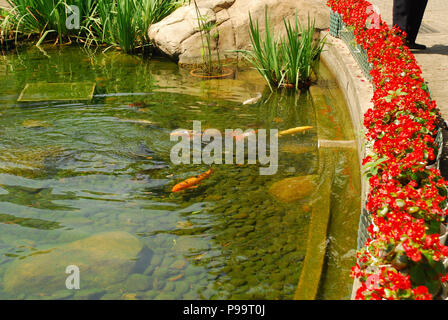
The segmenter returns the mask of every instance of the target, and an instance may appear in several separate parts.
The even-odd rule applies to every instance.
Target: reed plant
[[[12,7],[10,24],[15,26],[17,32],[21,32],[25,34],[35,34],[39,35],[41,39],[50,33],[56,34],[58,42],[62,42],[63,38],[71,36],[69,35],[77,36],[81,29],[68,29],[66,24],[67,20],[71,13],[67,8],[73,5],[78,7],[80,12],[80,22],[84,23],[89,21],[89,18],[94,8],[96,0],[7,0]]]
[[[137,27],[141,32],[140,37],[144,42],[149,43],[148,34],[147,32],[151,24],[157,23],[170,14],[185,2],[182,0],[135,0],[136,10],[137,15],[136,19]]]
[[[216,23],[212,21],[209,21],[209,17],[202,15],[198,6],[196,0],[193,0],[195,8],[197,18],[198,28],[200,35],[202,45],[201,50],[202,63],[201,67],[203,75],[208,76],[216,76],[222,73],[222,66],[219,49],[216,45],[216,59],[214,59],[213,54],[213,43],[219,38],[219,34],[216,28]]]
[[[250,15],[250,23],[249,27],[250,39],[253,49],[239,51],[244,54],[245,58],[254,66],[267,82],[271,90],[274,88],[287,87],[298,89],[305,88],[309,86],[311,82],[312,68],[315,62],[319,60],[322,51],[325,43],[325,39],[314,40],[315,28],[314,24],[308,17],[308,23],[305,29],[299,21],[297,15],[293,23],[284,19],[284,25],[286,33],[286,37],[276,37],[271,24],[271,19],[266,8],[265,15],[265,32],[263,37],[261,32],[258,21],[254,21]]]
[[[13,34],[11,20],[11,16],[8,11],[4,10],[5,9],[0,8],[0,47],[2,47],[4,42],[12,38]]]
[[[118,0],[116,6],[116,14],[112,24],[112,33],[116,42],[118,43],[121,49],[125,52],[130,52],[134,50],[137,44],[136,41],[136,37],[138,33],[136,20],[135,13],[136,8],[134,0]]]
[[[3,33],[7,26],[10,31],[13,27],[16,33],[21,33],[27,35],[39,35],[38,45],[48,36],[55,35],[58,42],[62,43],[64,38],[74,38],[88,45],[105,43],[111,45],[120,47],[124,52],[131,52],[138,48],[146,46],[149,42],[147,32],[150,25],[161,20],[172,12],[181,4],[184,0],[7,0],[13,8],[7,22],[1,21],[0,28]],[[76,30],[68,29],[66,25],[67,19],[71,13],[67,8],[73,5],[78,6],[80,15],[80,28]]]

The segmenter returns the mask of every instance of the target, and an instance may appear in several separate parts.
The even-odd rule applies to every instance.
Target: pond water
[[[354,138],[350,118],[340,91],[324,66],[319,66],[318,81],[314,89],[298,94],[286,91],[272,94],[257,73],[249,68],[235,70],[233,77],[217,80],[205,80],[192,77],[188,71],[163,58],[146,59],[114,52],[96,53],[73,47],[32,49],[0,56],[0,298],[7,299],[292,299],[296,290],[305,258],[314,252],[307,252],[309,225],[318,194],[331,212],[326,259],[318,299],[347,299],[351,292],[350,268],[354,262],[360,199],[357,148],[346,148]],[[213,164],[213,173],[195,189],[172,193],[171,188],[177,183],[208,170],[210,166],[204,164],[174,165],[170,160],[170,150],[176,142],[170,141],[170,133],[177,128],[192,129],[192,120],[201,121],[202,128],[231,129],[285,129],[312,125],[312,130],[303,134],[289,135],[279,139],[279,166],[276,175],[259,175],[259,165]],[[47,95],[51,83],[95,83],[92,100],[17,102],[25,85],[33,85]],[[334,171],[329,194],[319,194],[319,183],[326,180],[319,164],[318,140],[325,140]],[[66,268],[71,264],[80,268],[80,290],[66,290]],[[244,101],[259,94],[263,96],[256,104],[242,105]],[[67,85],[67,91],[54,94],[69,96],[71,88]],[[328,140],[338,140],[333,146]]]

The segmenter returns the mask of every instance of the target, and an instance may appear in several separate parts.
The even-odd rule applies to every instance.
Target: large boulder
[[[311,175],[309,176],[303,176],[287,178],[276,182],[269,188],[269,193],[278,201],[284,203],[288,203],[300,200],[307,197],[317,190],[316,176]]]
[[[137,259],[143,248],[142,243],[134,236],[125,232],[118,231],[102,233],[77,241],[45,250],[40,254],[29,256],[22,260],[16,260],[6,271],[3,284],[5,291],[13,293],[21,293],[42,295],[50,295],[61,290],[66,290],[65,284],[66,278],[70,275],[65,273],[67,266],[72,265],[78,266],[80,270],[80,283],[81,289],[98,288],[103,288],[114,283],[124,281],[135,268]]]
[[[253,19],[259,21],[261,31],[263,32],[265,27],[265,8],[266,6],[271,17],[272,28],[281,35],[284,31],[283,18],[290,20],[295,18],[296,12],[302,24],[307,23],[308,16],[315,21],[315,27],[319,30],[328,28],[329,22],[329,11],[322,0],[197,0],[198,5],[201,16],[216,27],[211,31],[211,35],[220,34],[211,44],[216,58],[216,48],[219,48],[219,52],[222,58],[237,58],[238,54],[233,50],[247,50],[251,48],[249,33],[249,12]],[[172,58],[178,60],[180,64],[194,64],[202,62],[201,53],[202,43],[198,25],[198,19],[195,7],[192,0],[190,5],[183,6],[161,21],[149,27],[149,37],[152,43],[161,51]]]

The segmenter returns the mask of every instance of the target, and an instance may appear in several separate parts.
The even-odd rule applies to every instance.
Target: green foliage
[[[134,12],[136,11],[134,0],[118,0],[116,7],[116,14],[113,25],[112,32],[116,41],[124,52],[129,52],[134,50],[136,36],[138,31],[137,30],[136,20],[134,16]]]
[[[286,32],[286,37],[276,39],[271,23],[271,19],[266,8],[265,17],[265,21],[266,31],[263,39],[260,29],[258,21],[254,22],[250,15],[250,38],[253,49],[252,51],[242,51],[248,61],[254,65],[254,66],[267,82],[271,90],[275,87],[293,87],[297,89],[309,86],[311,78],[313,63],[318,60],[325,44],[325,40],[314,40],[315,27],[308,17],[308,24],[306,30],[300,23],[296,15],[295,22],[292,24],[284,19],[284,24]]]
[[[80,30],[69,30],[66,25],[67,18],[71,13],[67,10],[68,6],[75,5],[80,9],[80,14],[84,21],[88,19],[94,8],[95,0],[7,0],[13,8],[11,14],[11,22],[17,29],[26,34],[37,34],[41,36],[46,33],[56,33],[59,40],[61,43],[63,38],[73,34],[77,34]]]
[[[184,1],[176,0],[177,1],[169,0],[135,0],[136,10],[136,23],[138,27],[138,30],[141,30],[141,37],[147,40],[145,42],[149,42],[147,34],[150,25],[160,21],[171,13],[181,5]]]
[[[216,26],[215,22],[209,21],[209,17],[202,15],[196,2],[196,0],[194,0],[195,7],[200,35],[202,44],[201,54],[203,62],[202,66],[204,74],[209,75],[216,75],[222,73],[222,66],[221,62],[218,48],[216,49],[217,55],[217,63],[215,64],[213,63],[212,42],[219,37],[219,33],[212,34],[213,28],[214,30]]]
[[[389,159],[385,157],[381,157],[383,158],[375,159],[373,161],[366,163],[363,167],[364,171],[363,172],[366,177],[369,178],[378,174],[378,169],[380,164],[388,160]]]
[[[0,28],[3,33],[14,28],[16,33],[21,33],[27,35],[38,35],[40,39],[36,42],[39,44],[49,35],[55,34],[60,44],[65,39],[75,38],[87,45],[103,43],[120,47],[126,53],[149,44],[147,33],[150,24],[158,22],[177,8],[183,2],[179,0],[7,0],[13,8],[9,17],[1,21]],[[66,25],[67,19],[72,14],[67,8],[72,5],[77,6],[80,10],[80,28],[76,30],[69,30]]]
[[[402,89],[400,88],[395,91],[391,90],[388,91],[389,95],[385,97],[381,98],[382,99],[389,103],[394,99],[400,96],[408,95],[407,94],[406,92],[402,92]]]

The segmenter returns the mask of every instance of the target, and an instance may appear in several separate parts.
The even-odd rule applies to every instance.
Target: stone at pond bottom
[[[74,298],[76,300],[97,300],[104,296],[104,295],[106,291],[102,289],[88,289],[84,290],[83,289],[79,290],[75,290],[77,291]]]
[[[81,289],[96,288],[104,287],[114,283],[124,281],[135,266],[137,258],[143,247],[142,243],[135,237],[125,232],[118,231],[98,234],[84,239],[52,248],[49,253],[28,257],[23,260],[17,260],[10,265],[4,276],[4,288],[7,292],[24,293],[51,294],[65,288],[65,281],[69,275],[65,273],[67,266],[72,265],[78,266],[80,270],[80,279]]]
[[[133,274],[126,280],[125,287],[128,292],[142,291],[152,288],[153,278],[147,276],[142,274]]]
[[[44,121],[36,120],[25,120],[22,124],[23,127],[30,128],[39,128],[48,127],[49,125],[49,123]]]
[[[310,176],[306,176],[287,178],[280,181],[276,182],[270,187],[269,192],[276,200],[282,202],[287,203],[296,201],[304,198],[310,195],[317,187],[315,180],[317,176],[311,175]]]

